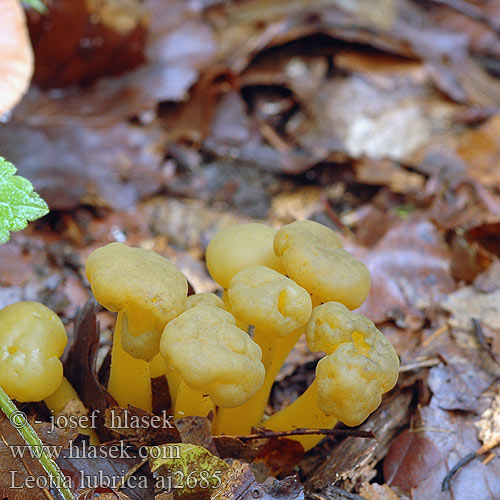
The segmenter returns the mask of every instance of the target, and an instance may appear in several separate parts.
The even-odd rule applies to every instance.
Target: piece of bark
[[[372,430],[378,439],[368,440],[351,437],[344,439],[336,445],[325,455],[321,455],[319,462],[305,484],[306,492],[319,492],[326,491],[330,485],[336,485],[349,491],[356,483],[369,481],[376,473],[374,467],[386,454],[390,443],[399,430],[408,423],[410,416],[410,405],[413,391],[409,390],[396,393],[385,400],[380,408],[361,426],[359,430]]]

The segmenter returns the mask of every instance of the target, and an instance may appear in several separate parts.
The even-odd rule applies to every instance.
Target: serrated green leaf
[[[13,164],[0,157],[0,244],[7,242],[10,236],[8,232],[22,230],[27,226],[27,222],[37,219],[48,213],[49,209],[45,202],[38,194],[34,192],[32,184],[26,179],[20,176],[15,175],[17,169]]]
[[[221,459],[202,447],[186,443],[175,443],[158,446],[147,447],[151,471],[155,473],[157,488],[173,492],[175,497],[189,496],[199,499],[208,498],[213,490],[221,485],[222,473],[228,469],[228,465]]]

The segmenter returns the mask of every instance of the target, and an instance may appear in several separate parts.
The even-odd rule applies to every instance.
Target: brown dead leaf
[[[288,439],[281,439],[271,438],[259,451],[254,460],[256,462],[263,462],[272,475],[281,477],[292,474],[294,468],[300,461],[304,454],[304,450],[301,444],[294,440]]]
[[[458,182],[452,182],[451,187],[438,190],[428,213],[433,220],[442,228],[450,229],[463,228],[472,232],[470,237],[466,231],[465,236],[471,240],[475,240],[473,231],[477,228],[478,232],[484,227],[494,227],[500,219],[500,197],[484,187],[479,182],[459,176]]]
[[[423,480],[427,478],[432,471],[442,459],[438,448],[429,440],[424,437],[409,430],[404,430],[397,438],[393,440],[385,458],[383,466],[384,470],[384,478],[388,484],[398,486],[408,492],[413,488],[419,485]]]
[[[424,186],[425,178],[420,174],[406,170],[394,162],[386,161],[370,161],[366,160],[355,163],[355,168],[358,181],[364,184],[388,186],[394,193],[414,193],[422,190]]]
[[[107,407],[117,406],[116,402],[99,381],[96,369],[96,361],[99,345],[99,328],[96,318],[97,303],[90,299],[75,319],[74,334],[74,341],[65,360],[65,374],[90,412],[95,411],[97,415],[96,421],[99,437],[113,438],[105,427],[104,422],[104,414]]]
[[[368,483],[363,485],[360,489],[360,494],[368,500],[398,500],[399,498],[393,490],[386,484],[381,485],[376,483]]]
[[[370,251],[346,245],[347,250],[351,251],[367,265],[372,277],[372,286],[366,302],[358,310],[378,324],[391,317],[405,324],[409,322],[418,326],[423,318],[423,311],[434,304],[441,302],[448,293],[455,289],[455,284],[451,276],[449,266],[450,254],[442,235],[428,220],[417,215],[411,215],[408,219],[392,226]]]
[[[329,486],[333,484],[351,491],[356,484],[367,482],[373,479],[377,473],[375,469],[376,464],[381,461],[386,454],[391,442],[399,430],[408,423],[410,414],[410,405],[412,397],[411,389],[404,391],[398,391],[384,399],[380,408],[375,412],[361,425],[360,430],[368,430],[373,431],[377,439],[373,440],[366,440],[353,437],[348,437],[326,450],[320,449],[318,454],[309,459],[305,458],[300,465],[307,478],[305,485],[308,491],[322,492],[327,491]]]
[[[396,86],[389,90],[373,84],[355,74],[347,77],[338,77],[326,82],[311,100],[307,103],[306,113],[299,113],[288,125],[287,130],[302,147],[317,155],[321,150],[344,153],[353,158],[360,158],[365,156],[374,160],[389,159],[414,164],[414,154],[426,144],[434,133],[446,129],[446,117],[450,116],[455,107],[444,103],[435,96],[425,94],[419,88],[409,84]]]
[[[93,0],[56,0],[50,3],[46,16],[30,10],[29,23],[36,61],[34,80],[43,87],[62,87],[77,83],[87,84],[100,76],[115,75],[131,69],[143,61],[143,54],[146,32],[144,21],[144,14],[141,10],[139,2],[132,0],[125,2],[97,2]]]
[[[22,6],[14,0],[2,0],[2,11],[4,26],[0,40],[2,55],[0,71],[3,76],[0,82],[0,116],[10,111],[19,101],[29,86],[33,71],[33,54],[26,25],[26,19]]]
[[[218,451],[211,432],[211,420],[205,417],[191,416],[179,419],[176,419],[174,423],[177,430],[180,436],[180,440],[184,443],[188,443],[204,447],[212,454],[218,456]]]
[[[500,329],[500,261],[495,261],[487,270],[477,276],[473,284],[470,286],[463,287],[449,295],[442,303],[444,309],[450,312],[451,316],[449,321],[452,326],[468,331],[471,327],[471,318],[478,318],[482,324],[494,329]]]
[[[0,416],[0,497],[16,500],[26,500],[27,498],[35,500],[46,500],[54,486],[36,456],[30,454],[29,448],[19,433],[10,423],[3,413]],[[69,442],[76,438],[77,434],[74,429],[60,429],[48,423],[33,423],[33,427],[46,447],[46,451],[55,459],[61,454],[63,449],[68,447]],[[66,476],[68,485],[71,490],[74,486],[71,477]]]
[[[123,123],[108,128],[44,126],[45,118],[38,127],[11,123],[0,128],[0,147],[5,155],[15,163],[21,173],[32,181],[36,189],[48,203],[51,209],[71,209],[81,204],[85,204],[125,209],[135,204],[139,198],[157,191],[162,181],[159,169],[161,158],[161,151],[155,149],[153,136],[142,129]]]
[[[129,405],[126,409],[118,406],[113,406],[105,410],[104,415],[104,425],[111,431],[125,438],[133,438],[135,446],[146,445],[157,445],[165,443],[179,442],[180,436],[174,424],[173,418],[164,411],[159,415],[155,415],[139,408]]]
[[[222,435],[220,436],[214,436],[214,440],[217,450],[217,455],[224,459],[233,458],[247,462],[252,462],[262,447],[267,443],[267,439],[257,440],[252,440],[244,442],[235,437],[231,436]]]
[[[288,477],[280,481],[274,481],[272,485],[261,484],[257,483],[248,464],[235,460],[227,471],[223,474],[221,486],[214,491],[211,496],[211,500],[251,500],[257,498],[264,500],[304,500],[304,495],[303,488],[295,477]]]
[[[481,442],[484,444],[500,439],[500,392],[497,393],[491,400],[491,404],[482,413],[479,420],[473,423],[478,431],[478,436]]]
[[[483,186],[487,187],[496,188],[500,183],[500,171],[498,168],[498,157],[500,153],[500,148],[497,139],[500,132],[500,116],[496,115],[483,124],[478,128],[466,130],[459,139],[459,146],[458,153],[468,166],[468,175],[472,178],[478,180]]]
[[[477,431],[470,422],[470,417],[466,414],[441,410],[431,401],[430,405],[421,409],[419,427],[413,430],[434,444],[443,459],[435,465],[426,478],[419,482],[411,493],[413,500],[423,500],[431,498],[438,500],[470,500],[470,498],[495,498],[500,493],[500,460],[494,459],[486,465],[479,460],[473,460],[457,472],[451,481],[451,491],[441,492],[441,484],[448,471],[457,463],[459,459],[479,448],[480,444],[477,438]],[[414,455],[415,464],[426,461],[426,457],[419,454]]]

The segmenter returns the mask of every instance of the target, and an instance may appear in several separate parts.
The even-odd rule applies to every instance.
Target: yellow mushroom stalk
[[[364,264],[342,248],[342,243],[336,233],[327,227],[313,221],[305,220],[294,222],[284,226],[277,231],[274,240],[274,250],[277,256],[281,257],[287,275],[311,294],[314,305],[330,301],[340,302],[350,309],[355,309],[361,305],[367,297],[371,283],[369,271]]]
[[[185,309],[187,294],[187,281],[184,275],[167,259],[150,250],[130,247],[120,243],[112,243],[94,251],[88,258],[86,264],[86,271],[95,299],[109,311],[123,313],[119,316],[115,334],[120,341],[115,340],[113,346],[108,389],[122,407],[130,403],[151,412],[152,400],[149,366],[148,362],[158,354],[161,333],[165,325]]]
[[[247,333],[238,328],[234,317],[226,311],[213,306],[199,305],[184,312],[166,325],[161,338],[160,350],[167,364],[167,368],[178,374],[181,380],[176,398],[175,417],[182,417],[191,415],[206,416],[216,405],[223,408],[241,405],[248,401],[262,385],[264,378],[264,368],[261,362],[261,348],[250,339]]]
[[[0,312],[0,384],[10,397],[22,402],[44,401],[53,415],[58,415],[71,400],[80,401],[78,395],[67,379],[63,375],[63,366],[60,358],[67,343],[67,336],[63,323],[53,311],[41,303],[33,302],[20,302],[4,307]],[[80,433],[89,435],[94,444],[98,438],[91,429],[79,429]]]
[[[399,359],[392,345],[367,317],[350,312],[342,303],[329,302],[315,308],[306,327],[306,336],[311,350],[316,351],[322,350],[327,354],[317,365],[315,381],[300,397],[287,407],[261,423],[270,430],[290,430],[303,427],[320,428],[332,428],[338,420],[349,426],[359,425],[380,405],[382,394],[393,388],[397,381],[399,365]],[[321,441],[322,436],[294,436],[293,438],[302,444],[306,451]]]
[[[243,270],[234,275],[230,282],[229,295],[232,310],[237,317],[255,326],[254,341],[261,347],[263,354],[263,362],[266,372],[264,384],[251,400],[244,405],[233,409],[220,409],[215,420],[215,432],[235,435],[248,433],[252,427],[258,424],[264,412],[273,383],[285,359],[303,332],[303,328],[310,318],[312,307],[308,292],[288,278],[277,272],[264,266],[255,266]]]

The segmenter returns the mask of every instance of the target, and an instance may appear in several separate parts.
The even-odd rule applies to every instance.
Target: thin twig
[[[481,348],[487,352],[492,360],[496,363],[499,363],[495,356],[490,347],[486,341],[485,337],[480,320],[477,318],[471,318],[473,332]]]
[[[267,438],[275,438],[299,435],[310,435],[319,434],[324,435],[347,436],[364,438],[375,439],[376,437],[373,432],[347,429],[323,429],[301,428],[287,431],[277,431],[261,430],[257,429],[257,433],[248,435],[238,436],[234,436],[239,440],[244,441]]]
[[[417,361],[400,366],[399,371],[401,373],[418,370],[423,368],[427,368],[436,366],[441,363],[440,358],[428,358],[420,361]]]
[[[458,461],[452,469],[448,472],[443,480],[442,485],[442,491],[449,491],[450,487],[450,482],[452,478],[460,468],[467,464],[477,456],[475,452],[467,455]]]
[[[482,445],[477,451],[469,454],[464,457],[458,461],[454,467],[448,472],[443,480],[442,487],[442,491],[449,491],[451,479],[456,473],[460,468],[466,465],[472,460],[488,452],[492,449],[500,445],[500,434]]]

